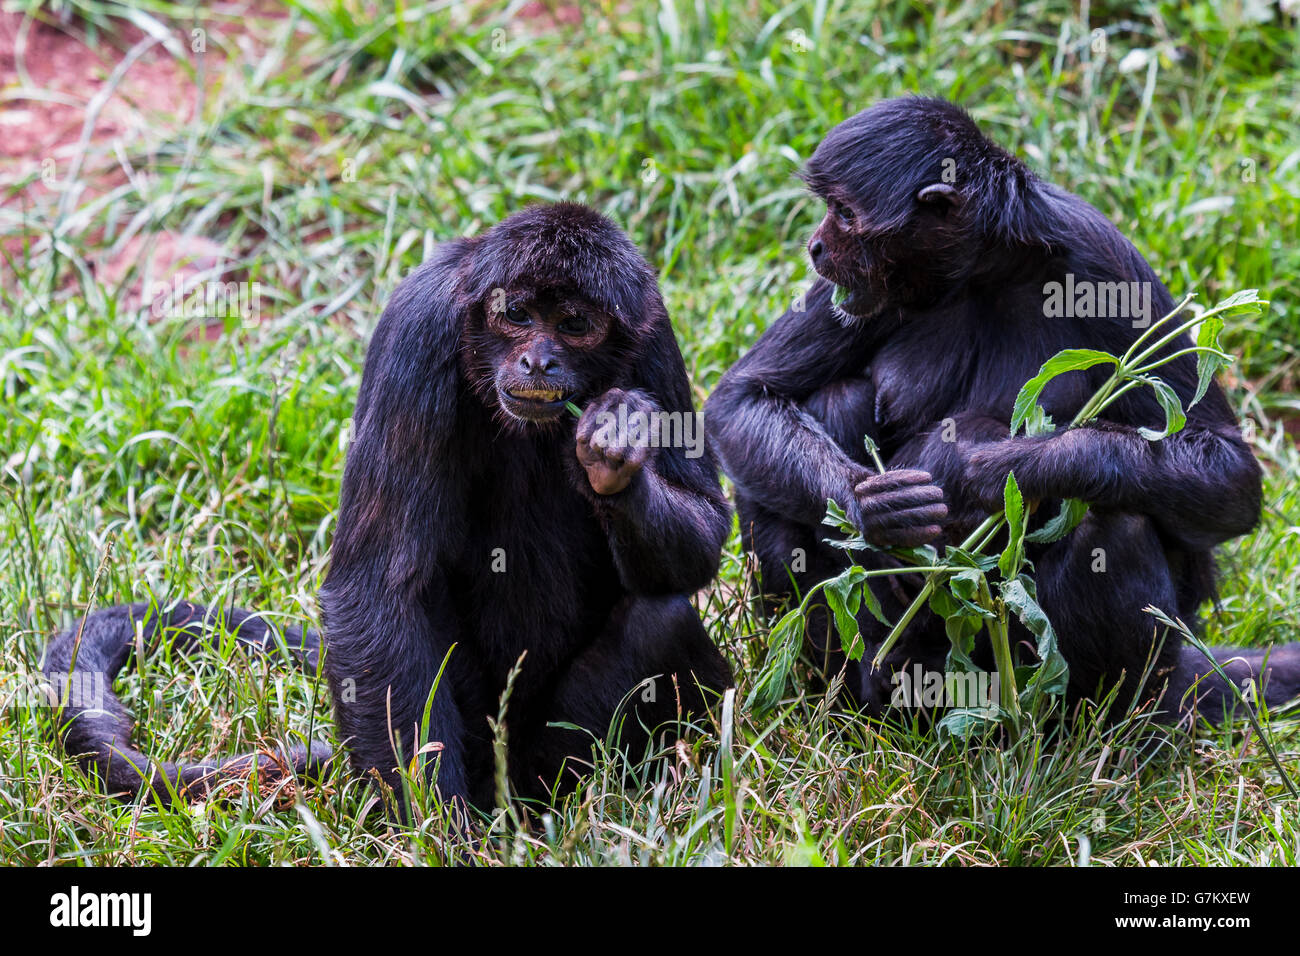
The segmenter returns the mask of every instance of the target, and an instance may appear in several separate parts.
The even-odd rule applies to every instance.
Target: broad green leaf
[[[1198,382],[1196,391],[1188,407],[1198,403],[1206,392],[1215,375],[1230,363],[1212,352],[1197,352],[1197,364]],[[1219,337],[1224,325],[1221,315],[1211,315],[1202,322],[1198,330],[1196,343],[1199,348],[1221,351]]]
[[[953,573],[947,583],[952,594],[961,599],[977,606],[980,589],[985,580],[985,574],[981,569],[972,568]]]
[[[1035,699],[1043,694],[1064,694],[1068,681],[1068,666],[1059,649],[1055,633],[1049,620],[1038,603],[1035,584],[1027,575],[1021,575],[1013,580],[1002,582],[999,586],[1000,595],[1008,607],[1015,612],[1018,618],[1037,638],[1036,653],[1040,661],[1032,676],[1023,686],[1019,699],[1026,710]]]
[[[1165,428],[1159,432],[1142,426],[1137,430],[1141,436],[1149,441],[1157,441],[1182,430],[1186,422],[1186,416],[1181,403],[1175,391],[1164,381],[1153,376],[1138,376],[1139,380],[1150,386],[1154,390],[1156,398],[1165,413]]]
[[[1015,400],[1011,425],[1011,435],[1015,435],[1032,414],[1043,391],[1051,380],[1064,373],[1071,371],[1085,370],[1099,364],[1109,363],[1117,366],[1119,359],[1106,352],[1088,349],[1067,349],[1059,352],[1044,363],[1037,375],[1024,384]]]
[[[823,591],[827,604],[833,615],[844,652],[852,661],[861,659],[863,648],[856,617],[861,600],[862,567],[850,566],[841,574],[825,583]]]
[[[1061,508],[1057,515],[1041,528],[1025,536],[1026,542],[1039,543],[1052,543],[1064,537],[1076,528],[1088,511],[1088,505],[1079,499],[1064,499],[1061,503]]]
[[[933,545],[928,544],[909,548],[889,548],[889,553],[907,564],[923,566],[933,566],[939,562],[938,553]]]
[[[980,571],[987,572],[997,566],[997,556],[980,554],[955,546],[949,545],[945,552],[944,563],[948,565],[976,569]]]
[[[821,523],[826,526],[845,528],[843,527],[853,528],[849,520],[845,511],[834,499],[828,498],[826,502],[826,513],[823,518]]]
[[[1009,540],[998,561],[998,566],[1004,578],[1010,579],[1018,574],[1023,563],[1024,554],[1025,512],[1023,498],[1013,472],[1008,472],[1004,491],[1004,512],[1008,528]]]
[[[781,701],[791,671],[801,651],[805,623],[802,608],[795,608],[787,613],[773,626],[769,636],[769,651],[746,703],[747,707],[763,712],[773,708]]]
[[[946,742],[950,740],[962,743],[968,743],[972,737],[981,737],[998,729],[1002,722],[1004,715],[999,707],[989,708],[953,708],[947,711],[936,725],[940,740]]]
[[[929,606],[936,615],[944,619],[946,632],[952,646],[948,655],[948,667],[954,670],[978,670],[970,656],[974,646],[974,638],[982,629],[988,613],[977,606],[957,597],[942,587],[937,587],[930,595]]]
[[[1259,314],[1268,301],[1259,298],[1258,289],[1244,289],[1217,303],[1209,310],[1219,315]]]
[[[847,537],[841,539],[825,538],[823,542],[838,549],[860,551],[870,547],[864,540],[860,531],[850,522],[844,509],[832,499],[828,498],[826,504],[826,512],[821,521],[823,525],[835,528]]]

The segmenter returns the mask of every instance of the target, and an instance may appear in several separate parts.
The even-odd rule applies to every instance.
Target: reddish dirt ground
[[[130,24],[115,21],[116,36],[101,34],[94,44],[86,43],[86,30],[75,19],[65,25],[41,23],[17,13],[0,11],[0,88],[6,100],[0,116],[0,205],[47,222],[65,192],[93,101],[106,89],[113,71],[147,34]],[[82,190],[72,199],[79,206],[128,179],[114,154],[113,143],[120,142],[123,155],[137,154],[142,147],[192,122],[199,97],[193,79],[160,42],[143,52],[129,67],[92,120],[87,153],[78,176]],[[135,263],[154,278],[172,281],[179,272],[183,281],[200,270],[211,268],[227,255],[221,246],[207,239],[154,232],[133,237],[114,253],[106,250],[91,262],[102,282],[115,286]],[[21,264],[24,246],[37,246],[45,237],[35,234],[5,237],[2,252]],[[221,52],[215,43],[208,43],[209,77],[214,81],[221,75]],[[128,290],[127,305],[136,307],[145,300],[142,286]],[[175,39],[188,52],[190,35],[177,29]],[[89,235],[91,247],[99,243],[98,231]],[[43,171],[54,178],[48,185],[41,177]],[[232,28],[222,25],[222,32],[228,36]]]

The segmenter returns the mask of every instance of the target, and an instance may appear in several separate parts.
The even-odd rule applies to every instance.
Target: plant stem
[[[938,575],[945,572],[934,571],[929,575],[923,587],[886,638],[872,660],[873,669],[879,668],[884,658],[897,642],[908,625],[928,599],[938,582]],[[992,533],[996,532],[1005,521],[1002,511],[988,517],[961,545],[961,549],[968,549]],[[956,569],[948,569],[948,573]]]
[[[994,618],[988,621],[987,626],[990,634],[996,669],[999,676],[999,705],[1006,715],[1011,718],[1014,726],[1019,727],[1020,712],[1017,688],[1009,640],[1008,612],[1005,603],[999,600],[993,603]],[[982,583],[980,594],[981,599],[988,598],[989,594],[986,581]]]

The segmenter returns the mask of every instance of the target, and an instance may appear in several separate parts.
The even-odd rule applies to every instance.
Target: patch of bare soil
[[[0,11],[0,94],[5,105],[0,113],[0,206],[38,222],[49,222],[61,202],[73,210],[129,180],[124,158],[147,154],[148,146],[179,132],[196,119],[199,87],[176,55],[205,56],[210,89],[219,81],[224,63],[220,45],[206,41],[204,52],[193,51],[190,34],[174,26],[170,52],[161,41],[138,51],[137,47],[149,35],[129,23],[114,21],[115,35],[90,45],[80,23],[52,24],[30,19],[20,13]],[[134,309],[147,302],[145,281],[179,283],[188,289],[198,277],[221,277],[223,262],[235,256],[211,240],[152,230],[101,250],[91,261],[98,278],[112,288],[129,276],[125,304]],[[38,248],[49,237],[31,233],[4,236],[0,247],[5,256],[21,263],[23,247]],[[241,24],[221,24],[225,38],[242,30]],[[100,245],[100,231],[94,230],[84,245]],[[129,50],[138,53],[128,64]]]

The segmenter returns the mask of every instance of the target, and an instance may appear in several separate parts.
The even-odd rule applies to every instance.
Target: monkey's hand
[[[928,472],[914,469],[901,469],[862,477],[854,486],[855,523],[861,528],[865,540],[879,547],[912,547],[924,544],[940,536],[948,514],[943,491]]]
[[[641,391],[613,388],[588,405],[577,425],[576,453],[593,490],[600,495],[612,495],[625,489],[650,458],[652,438],[656,424],[653,413],[659,411],[656,403]]]

